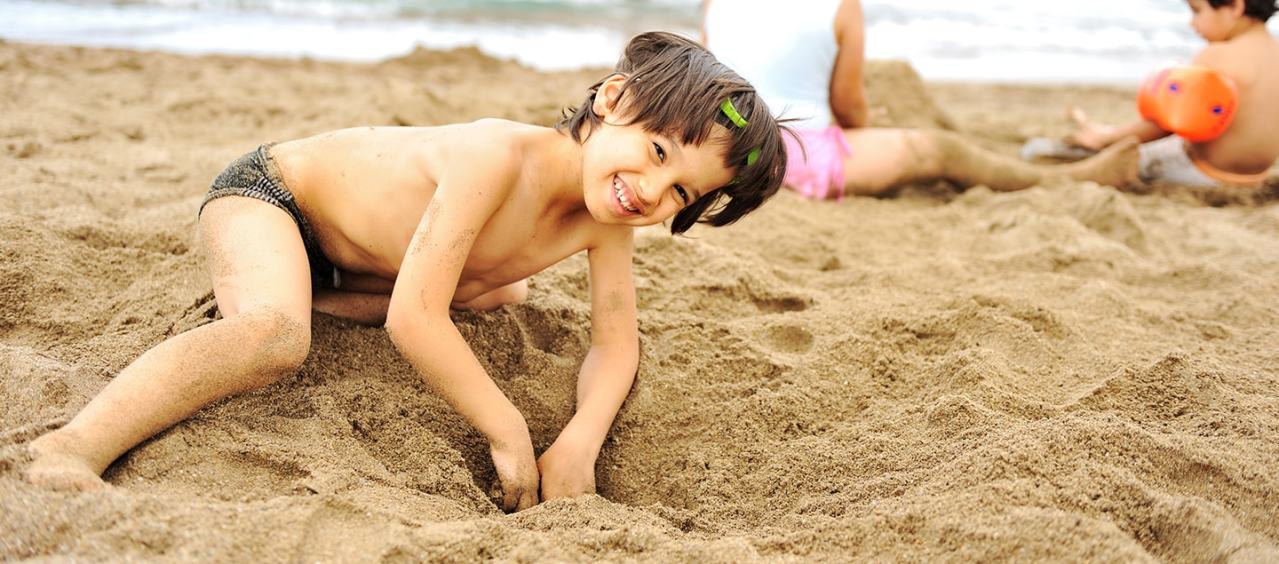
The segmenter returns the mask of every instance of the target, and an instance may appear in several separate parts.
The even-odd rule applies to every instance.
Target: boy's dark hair
[[[732,223],[759,206],[779,190],[786,166],[786,151],[781,137],[783,129],[751,85],[695,42],[674,34],[663,32],[648,32],[635,37],[628,43],[613,72],[627,77],[621,89],[634,120],[649,132],[668,135],[686,144],[699,145],[711,137],[713,124],[717,123],[728,129],[731,139],[725,155],[726,167],[739,171],[732,182],[709,192],[676,214],[671,224],[672,234],[684,233],[697,222],[719,227]],[[581,144],[583,125],[587,136],[603,123],[592,109],[594,98],[606,78],[591,86],[584,102],[578,108],[568,107],[555,127]],[[726,98],[748,124],[740,128],[722,111],[721,106]],[[759,150],[758,158],[748,167],[749,154]]]
[[[1209,5],[1214,8],[1220,8],[1226,6],[1233,5],[1237,1],[1243,2],[1245,8],[1244,15],[1258,20],[1263,23],[1267,22],[1270,18],[1279,8],[1276,4],[1276,0],[1208,0]]]

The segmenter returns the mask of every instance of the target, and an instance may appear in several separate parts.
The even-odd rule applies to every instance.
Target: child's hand
[[[541,455],[537,462],[541,477],[541,491],[543,500],[565,497],[575,497],[596,492],[595,473],[595,464],[598,451],[562,435],[553,445]]]
[[[1089,120],[1081,108],[1072,107],[1068,110],[1070,117],[1078,129],[1066,137],[1066,141],[1072,145],[1095,151],[1099,151],[1105,148],[1115,141],[1116,133],[1116,127],[1096,123]]]
[[[526,433],[522,440],[501,444],[494,442],[490,443],[491,456],[501,485],[503,510],[509,513],[526,509],[538,503],[539,472],[531,442]]]

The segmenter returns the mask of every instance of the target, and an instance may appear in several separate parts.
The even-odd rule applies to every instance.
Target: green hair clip
[[[731,99],[727,98],[720,105],[721,111],[727,116],[729,120],[739,128],[743,129],[750,123],[743,118],[733,105]],[[760,156],[761,151],[758,147],[751,150],[748,154],[746,165],[751,166],[757,162]]]

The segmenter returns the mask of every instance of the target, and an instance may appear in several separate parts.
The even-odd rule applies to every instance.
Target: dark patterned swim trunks
[[[292,194],[286,186],[278,168],[269,152],[270,144],[264,144],[234,161],[216,177],[200,207],[200,213],[211,200],[226,196],[239,196],[255,198],[273,205],[285,211],[297,224],[304,244],[311,270],[311,277],[314,285],[325,288],[334,287],[335,275],[335,266],[322,252],[311,226],[301,212]]]

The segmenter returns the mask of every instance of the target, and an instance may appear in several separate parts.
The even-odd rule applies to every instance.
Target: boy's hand
[[[491,456],[502,488],[502,509],[509,513],[526,509],[538,504],[539,471],[531,441],[526,432],[522,439],[501,444],[494,442],[490,443]]]
[[[1068,112],[1071,119],[1078,129],[1066,137],[1066,141],[1073,145],[1095,151],[1100,151],[1116,141],[1116,127],[1091,122],[1081,108],[1071,107]]]
[[[565,497],[575,497],[596,492],[595,465],[598,451],[562,434],[550,448],[544,452],[537,462],[541,477],[541,491],[543,500]]]

